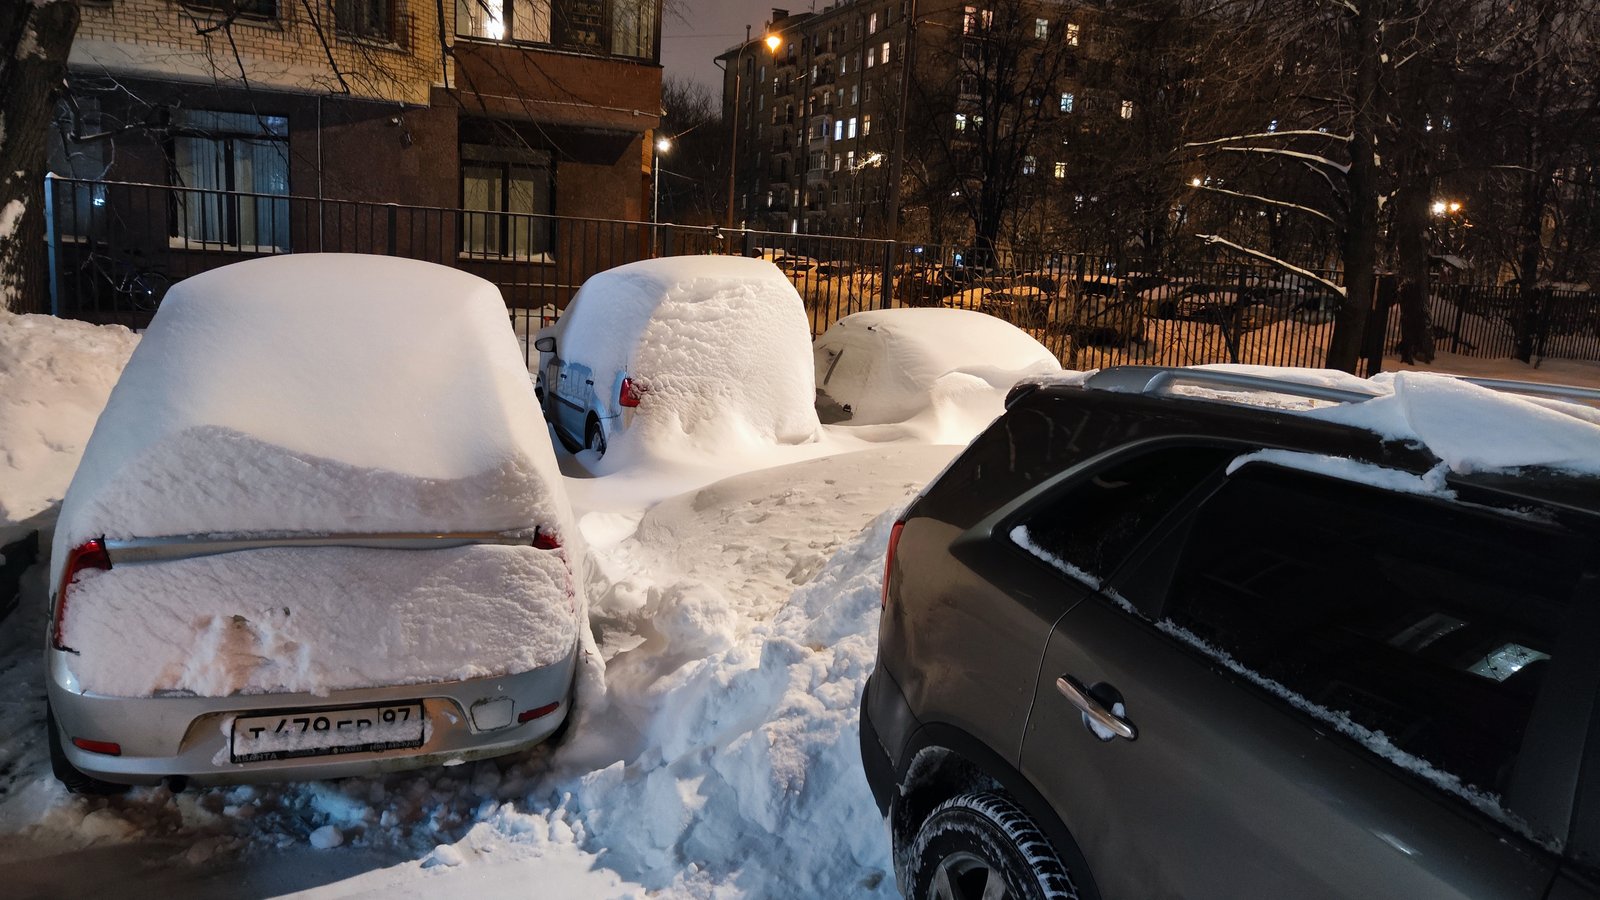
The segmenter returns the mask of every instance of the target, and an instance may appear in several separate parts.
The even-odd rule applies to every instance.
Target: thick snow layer
[[[733,448],[810,441],[818,434],[808,324],[802,303],[790,282],[774,265],[763,260],[721,256],[696,256],[635,262],[588,278],[556,326],[558,353],[565,360],[590,367],[595,388],[610,404],[624,374],[646,389],[625,430],[614,434],[607,447],[607,471],[637,456],[720,453]]]
[[[1226,473],[1230,475],[1246,465],[1257,462],[1323,475],[1345,481],[1368,485],[1389,491],[1447,497],[1455,496],[1445,485],[1446,468],[1443,463],[1421,476],[1352,459],[1292,451],[1268,449],[1239,456],[1230,462]]]
[[[86,538],[222,533],[443,532],[509,529],[563,523],[555,461],[499,291],[486,281],[442,266],[378,256],[305,254],[245,261],[184,280],[171,289],[108,401],[63,505],[54,556]]]
[[[239,693],[326,692],[349,688],[434,682],[521,672],[558,661],[572,652],[578,629],[565,564],[558,552],[513,546],[475,545],[423,551],[337,547],[251,550],[168,562],[118,566],[109,571],[87,571],[70,590],[64,626],[65,643],[81,651],[68,660],[84,691],[111,696],[141,697],[181,689],[209,698]]]
[[[848,424],[859,425],[905,421],[934,403],[935,386],[955,372],[970,377],[962,380],[1005,391],[1024,377],[1061,372],[1054,354],[1031,336],[1002,319],[976,311],[938,308],[861,311],[838,320],[814,343],[817,384],[834,402],[852,407]]]
[[[95,421],[139,337],[121,326],[102,326],[39,315],[17,315],[0,311],[0,526],[25,520],[49,508],[63,496]]]

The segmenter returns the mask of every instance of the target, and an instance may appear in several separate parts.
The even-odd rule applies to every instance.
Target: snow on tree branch
[[[1217,235],[1197,234],[1197,238],[1211,245],[1219,245],[1239,253],[1268,263],[1285,271],[1316,282],[1336,293],[1342,298],[1347,296],[1345,287],[1319,275],[1258,250],[1244,246]]]
[[[1311,137],[1324,138],[1347,143],[1352,140],[1352,136],[1347,134],[1336,134],[1315,130],[1284,130],[1278,131],[1244,134],[1204,141],[1190,142],[1183,145],[1187,148],[1194,148],[1227,144],[1244,140],[1267,139],[1289,137]]]
[[[1337,227],[1339,223],[1331,216],[1319,210],[1303,205],[1255,194],[1238,192],[1211,186],[1201,186],[1200,190],[1249,200],[1273,206],[1299,211],[1323,220]]]
[[[1281,156],[1298,159],[1307,163],[1330,168],[1342,174],[1348,174],[1350,169],[1349,165],[1338,163],[1321,155],[1279,148],[1257,147],[1221,147],[1218,152],[1250,153]]]

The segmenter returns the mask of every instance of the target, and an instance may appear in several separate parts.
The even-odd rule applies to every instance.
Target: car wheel
[[[1076,900],[1079,894],[1065,866],[1042,832],[1012,800],[995,792],[962,794],[938,806],[922,823],[911,848],[911,890],[908,896],[916,900],[998,900]]]
[[[595,451],[598,456],[603,456],[606,451],[607,442],[603,431],[598,421],[591,418],[586,428],[584,448]]]
[[[129,786],[102,781],[86,774],[74,767],[67,758],[62,747],[58,728],[52,712],[47,708],[46,726],[48,737],[48,747],[54,776],[70,792],[76,794],[105,796],[124,793],[129,790]]]

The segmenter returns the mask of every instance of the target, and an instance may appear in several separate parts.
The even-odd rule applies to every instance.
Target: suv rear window
[[[1588,543],[1554,526],[1308,475],[1252,466],[1235,476],[1199,510],[1162,617],[1232,657],[1235,662],[1307,700],[1386,736],[1394,746],[1490,794],[1502,794],[1576,588]]]
[[[1029,514],[1012,533],[1013,540],[1028,551],[1061,569],[1063,563],[1098,582],[1110,578],[1124,560],[1177,503],[1239,453],[1238,448],[1179,446],[1153,450],[1113,461],[1049,499],[1039,511]]]

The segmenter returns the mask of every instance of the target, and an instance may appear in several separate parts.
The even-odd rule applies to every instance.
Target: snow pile
[[[1002,394],[1023,377],[1060,372],[1060,365],[1049,350],[1026,333],[997,317],[969,310],[937,308],[862,311],[842,318],[815,342],[815,365],[818,386],[834,401],[852,408],[848,424],[861,425],[904,421],[941,400],[982,387]]]
[[[842,550],[770,620],[727,649],[688,663],[649,684],[635,701],[653,712],[642,757],[631,763],[618,762],[582,778],[574,795],[609,865],[642,871],[648,887],[687,889],[691,880],[681,870],[765,896],[895,896],[887,840],[860,765],[857,704],[875,657],[883,556],[896,511],[889,511]]]
[[[63,496],[88,437],[117,377],[139,338],[122,326],[101,326],[38,315],[17,315],[0,311],[0,526],[25,520],[49,508]]]
[[[245,261],[184,280],[169,292],[100,418],[63,507],[54,555],[84,539],[212,533],[325,533],[507,530],[542,525],[565,528],[555,461],[501,297],[489,282],[442,266],[378,256],[304,254]]]
[[[631,377],[645,392],[626,429],[610,439],[607,470],[636,454],[671,456],[675,448],[698,454],[775,443],[811,441],[818,432],[809,345],[810,334],[802,303],[789,281],[768,261],[737,257],[701,256],[641,261],[599,273],[585,282],[556,327],[558,354],[565,360],[589,367],[599,401],[613,406],[621,377]]]
[[[1531,467],[1544,467],[1581,474],[1600,475],[1600,411],[1568,402],[1534,399],[1489,389],[1454,378],[1415,372],[1377,375],[1370,383],[1386,389],[1385,397],[1312,411],[1306,414],[1370,430],[1388,439],[1419,442],[1456,473]]]
[[[72,589],[64,623],[65,643],[83,651],[68,660],[82,690],[110,696],[145,697],[174,689],[212,698],[242,693],[326,693],[347,688],[423,683],[510,674],[557,662],[572,652],[578,633],[564,560],[558,553],[528,547],[475,545],[423,552],[340,547],[255,550],[86,572]]]

